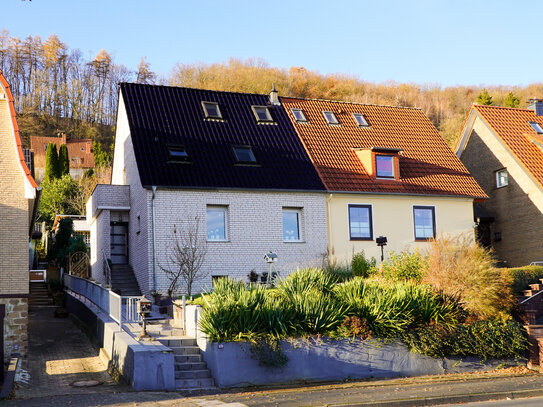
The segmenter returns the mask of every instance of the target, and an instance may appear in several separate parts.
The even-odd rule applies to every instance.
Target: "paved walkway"
[[[21,364],[21,373],[16,379],[16,386],[15,397],[21,399],[47,396],[51,395],[74,394],[101,392],[113,392],[126,390],[126,388],[115,383],[106,371],[106,367],[98,357],[98,350],[94,348],[85,334],[68,318],[55,318],[53,314],[55,308],[51,306],[37,306],[31,308],[29,314],[29,351],[28,356]],[[100,381],[101,385],[94,387],[75,387],[70,385],[76,381],[89,381],[91,380]]]

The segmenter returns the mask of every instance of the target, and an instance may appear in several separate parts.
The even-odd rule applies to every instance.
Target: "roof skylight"
[[[234,154],[238,163],[246,163],[244,164],[251,163],[256,163],[257,161],[251,147],[249,146],[232,146]]]
[[[307,122],[307,120],[302,110],[300,109],[295,108],[291,108],[291,111],[294,117],[296,122],[300,123],[301,122]]]
[[[357,123],[360,127],[369,127],[369,125],[363,114],[357,113],[353,113],[353,115]]]
[[[218,103],[214,102],[212,102],[202,101],[202,105],[205,115],[206,118],[215,119],[222,119],[222,117]]]
[[[270,113],[268,108],[265,106],[252,106],[252,109],[255,116],[258,122],[272,122],[273,120]]]
[[[184,146],[168,146],[169,157],[169,161],[178,162],[188,162],[189,158],[188,152]]]
[[[339,125],[339,123],[334,113],[330,111],[324,111],[322,112],[328,124],[335,125]]]
[[[539,123],[535,122],[529,122],[529,123],[534,130],[539,134],[543,134],[543,129]]]

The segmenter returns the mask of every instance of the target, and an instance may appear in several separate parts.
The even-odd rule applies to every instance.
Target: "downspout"
[[[331,232],[332,234],[331,221],[332,223],[331,217],[330,202],[333,196],[333,194],[329,193],[331,194],[327,194],[326,200],[327,206],[327,224],[328,242],[327,247],[328,245],[327,255],[328,253],[328,262],[329,264],[333,264],[335,260],[334,259],[335,254],[334,252],[333,254],[334,250],[332,243],[332,237]]]
[[[156,260],[155,249],[156,245],[155,232],[155,207],[154,202],[156,194],[156,186],[152,186],[152,198],[151,202],[152,216],[152,252],[153,266],[152,264],[153,270],[153,291],[157,292],[156,291],[157,287],[156,270]]]

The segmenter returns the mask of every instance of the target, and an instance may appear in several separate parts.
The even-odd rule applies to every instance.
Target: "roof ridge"
[[[188,90],[203,91],[223,93],[236,94],[245,95],[268,96],[268,94],[259,93],[241,92],[234,91],[218,90],[212,89],[198,88],[183,86],[168,85],[156,84],[142,84],[134,82],[120,82],[119,85],[131,85],[155,87],[170,88],[186,89]]]
[[[291,96],[278,96],[281,98],[297,99],[301,100],[314,101],[318,101],[336,103],[340,103],[356,105],[361,106],[368,106],[383,107],[403,109],[408,109],[422,111],[422,108],[418,107],[401,106],[389,105],[378,104],[364,103],[348,101],[334,100],[328,99],[310,98],[306,98]]]
[[[517,108],[501,106],[489,105],[484,105],[473,103],[472,106],[474,107],[493,108],[510,110],[519,111],[533,111],[532,109],[522,108]]]

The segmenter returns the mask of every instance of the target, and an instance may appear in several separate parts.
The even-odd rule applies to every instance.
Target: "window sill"
[[[415,242],[428,242],[436,238],[432,237],[429,237],[431,238],[415,238]]]
[[[374,241],[374,239],[372,238],[356,238],[350,237],[349,241]]]
[[[304,240],[283,240],[283,243],[306,243],[306,241]]]
[[[228,243],[231,241],[228,239],[224,240],[207,240],[206,239],[207,243]]]

